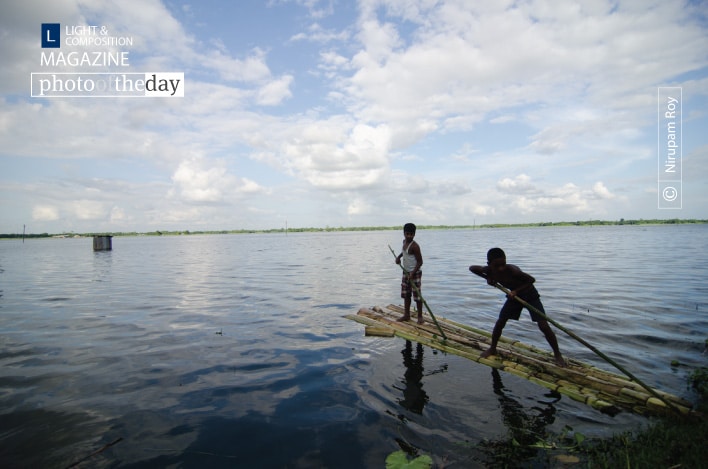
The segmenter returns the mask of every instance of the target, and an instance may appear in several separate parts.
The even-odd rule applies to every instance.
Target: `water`
[[[401,232],[352,232],[114,238],[112,252],[93,252],[91,239],[0,240],[0,467],[65,467],[86,457],[81,467],[383,467],[386,456],[399,448],[432,456],[436,464],[448,467],[482,467],[490,463],[484,449],[497,441],[533,439],[569,426],[591,438],[637,428],[648,420],[625,412],[611,417],[569,399],[550,396],[546,390],[514,376],[401,339],[364,337],[362,325],[342,318],[364,306],[399,303],[399,271],[387,246],[400,247]],[[534,275],[548,313],[654,387],[690,398],[685,379],[693,366],[707,366],[704,341],[708,335],[708,225],[675,225],[669,226],[564,227],[463,230],[420,230],[417,235],[424,257],[423,293],[434,313],[490,331],[503,300],[501,293],[467,271],[469,264],[483,264],[487,248],[497,246],[506,249],[508,260]],[[547,349],[547,345],[525,311],[520,321],[509,323],[503,333]],[[561,348],[565,355],[609,368],[582,346],[557,330]],[[686,365],[671,368],[672,359]]]

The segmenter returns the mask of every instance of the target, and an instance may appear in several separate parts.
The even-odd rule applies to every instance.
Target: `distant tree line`
[[[172,236],[195,235],[230,234],[281,233],[320,232],[384,231],[389,230],[402,230],[402,224],[394,226],[331,227],[319,228],[284,228],[257,230],[244,229],[228,230],[195,231],[187,230],[159,230],[147,232],[79,233],[69,233],[51,234],[47,233],[35,234],[0,234],[0,238],[16,239],[23,238],[56,238],[106,236]],[[546,222],[511,224],[451,225],[418,225],[418,229],[438,230],[447,229],[477,229],[528,227],[573,226],[639,225],[682,224],[707,224],[708,220],[702,219],[650,219],[626,220],[622,218],[616,221],[598,220],[588,220],[569,222]]]

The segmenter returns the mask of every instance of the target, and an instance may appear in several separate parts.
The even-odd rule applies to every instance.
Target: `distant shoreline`
[[[345,232],[368,231],[385,231],[402,230],[402,225],[390,226],[341,227],[333,227],[317,228],[313,227],[303,228],[251,229],[217,230],[206,231],[178,230],[159,230],[147,232],[117,232],[59,233],[51,234],[47,233],[35,234],[0,234],[0,239],[10,239],[63,238],[75,238],[99,236],[171,236],[194,235],[223,234],[294,233],[309,232]],[[698,219],[649,219],[629,220],[621,219],[617,221],[593,220],[566,222],[548,222],[509,224],[498,223],[494,224],[468,225],[418,225],[418,229],[424,230],[457,229],[525,228],[530,227],[585,226],[649,225],[684,224],[707,224],[708,220]]]

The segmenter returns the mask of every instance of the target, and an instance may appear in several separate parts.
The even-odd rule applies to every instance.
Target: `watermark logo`
[[[658,167],[657,181],[658,185],[658,209],[682,209],[682,87],[659,87],[657,95]]]
[[[39,59],[39,67],[44,71],[30,73],[30,93],[33,98],[120,97],[184,97],[185,83],[183,72],[130,72],[130,51],[126,50],[134,45],[133,36],[113,35],[107,26],[97,25],[64,25],[63,30],[60,23],[41,23],[41,49]]]
[[[59,23],[42,23],[41,28],[41,48],[60,48],[61,40],[61,28]]]
[[[184,73],[165,72],[137,73],[118,72],[114,73],[31,73],[31,96],[39,98],[82,97],[184,97]]]

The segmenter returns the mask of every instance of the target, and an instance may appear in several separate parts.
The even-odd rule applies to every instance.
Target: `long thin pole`
[[[665,399],[653,389],[605,354],[570,330],[564,327],[541,311],[524,300],[517,295],[513,297],[526,308],[545,319],[557,328],[562,331],[588,348],[596,354],[619,370],[646,390],[653,396],[660,400],[670,408],[681,415],[681,411]],[[507,296],[511,293],[510,290],[497,282],[494,286],[504,292]],[[486,279],[485,275],[476,274]]]
[[[425,306],[432,318],[434,323],[445,341],[448,340],[444,332],[438,322],[435,316],[418,288],[415,284],[414,280],[409,277],[410,284],[417,294]],[[393,250],[389,244],[388,246],[395,259],[397,257],[394,250]],[[402,264],[398,264],[401,268],[404,273],[407,274],[409,273],[403,266]]]

